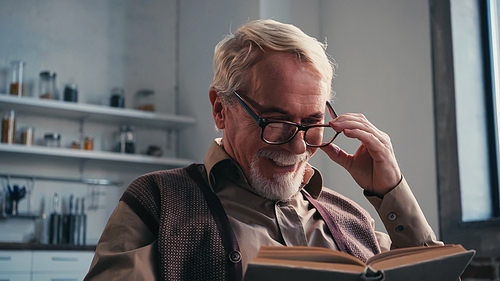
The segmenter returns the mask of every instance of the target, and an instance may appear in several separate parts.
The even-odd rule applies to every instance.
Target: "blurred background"
[[[212,61],[214,47],[223,37],[248,21],[269,18],[296,25],[306,33],[328,44],[327,51],[338,65],[332,87],[336,93],[334,106],[339,114],[350,112],[362,113],[376,126],[390,135],[400,167],[430,224],[440,239],[476,249],[481,258],[470,266],[468,277],[498,280],[499,232],[498,180],[495,82],[497,57],[496,1],[358,0],[205,0],[84,0],[0,0],[0,112],[2,119],[2,142],[0,146],[1,215],[0,224],[0,252],[17,253],[27,250],[32,254],[65,251],[79,256],[92,253],[109,216],[129,183],[140,175],[152,171],[186,166],[193,162],[201,163],[214,138],[222,136],[214,128],[208,92],[213,76]],[[349,174],[319,150],[310,162],[324,174],[325,186],[351,198],[368,210],[376,220],[376,230],[385,231],[380,219]],[[50,233],[52,218],[66,219],[71,227],[63,233]],[[360,142],[340,136],[336,144],[353,154]],[[2,270],[0,274],[24,274],[22,270]],[[89,269],[85,259],[82,272]],[[39,274],[49,274],[40,269]]]

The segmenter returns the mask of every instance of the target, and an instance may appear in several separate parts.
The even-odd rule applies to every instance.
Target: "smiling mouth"
[[[309,151],[299,155],[294,155],[289,153],[272,150],[268,148],[264,148],[259,150],[254,157],[258,158],[262,157],[268,161],[277,169],[281,170],[282,172],[289,171],[293,171],[298,166],[302,163],[307,162],[310,156]]]

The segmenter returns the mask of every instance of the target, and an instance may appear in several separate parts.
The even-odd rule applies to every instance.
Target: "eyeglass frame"
[[[310,128],[319,127],[332,127],[327,124],[319,124],[307,126],[301,125],[303,124],[282,120],[271,120],[268,118],[264,118],[260,117],[242,97],[235,91],[233,91],[234,96],[236,97],[239,103],[243,108],[257,124],[261,129],[261,140],[268,144],[273,145],[280,145],[285,144],[291,141],[300,131],[304,131],[304,135],[303,139],[305,144],[310,147],[324,147],[332,143],[341,132],[337,132],[331,140],[327,142],[320,145],[314,145],[308,144],[305,138],[306,133]],[[276,143],[271,142],[264,139],[264,131],[265,127],[272,123],[281,123],[295,126],[297,128],[291,137],[284,142]],[[330,115],[334,118],[338,117],[338,116],[330,102],[326,100],[326,105]]]

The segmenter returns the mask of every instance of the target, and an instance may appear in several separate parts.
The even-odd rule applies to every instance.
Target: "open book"
[[[402,248],[378,254],[372,257],[365,263],[353,256],[342,252],[320,247],[310,247],[262,246],[257,256],[248,266],[245,276],[245,281],[268,280],[276,281],[281,280],[333,280],[348,281],[369,280],[402,281],[457,281],[475,254],[475,250],[466,250],[460,245],[436,246]]]

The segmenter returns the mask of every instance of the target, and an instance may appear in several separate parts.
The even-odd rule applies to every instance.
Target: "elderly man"
[[[215,125],[224,132],[222,139],[215,140],[205,156],[204,164],[194,164],[186,168],[150,173],[135,180],[125,192],[102,234],[87,280],[125,279],[142,280],[241,280],[249,263],[262,245],[317,246],[340,250],[365,260],[375,254],[392,248],[436,244],[435,238],[400,171],[388,136],[379,130],[361,114],[345,114],[337,117],[329,102],[333,67],[324,50],[324,46],[295,27],[270,20],[259,20],[246,24],[220,42],[215,49],[214,64],[215,75],[209,93]],[[308,164],[308,160],[320,148],[335,162],[345,168],[365,191],[366,196],[381,216],[389,235],[374,231],[373,220],[368,213],[352,201],[329,189],[324,188],[320,172]],[[331,142],[340,133],[360,141],[361,145],[354,155],[348,154]],[[325,125],[328,114],[333,118]]]

